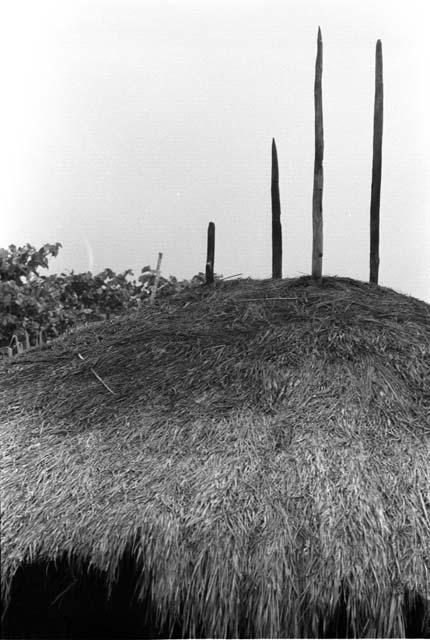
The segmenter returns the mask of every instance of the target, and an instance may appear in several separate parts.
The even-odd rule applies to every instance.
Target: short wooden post
[[[150,305],[154,304],[155,300],[156,293],[158,286],[160,278],[160,273],[161,263],[163,255],[162,253],[158,253],[158,257],[156,270],[154,284],[152,288],[150,299]]]
[[[206,284],[208,285],[213,284],[214,280],[214,265],[215,243],[215,225],[213,222],[209,222],[207,234],[207,248],[206,271]]]
[[[383,110],[383,72],[382,45],[379,39],[376,44],[375,67],[375,90],[374,113],[373,148],[372,176],[371,195],[370,218],[370,271],[369,282],[378,284],[379,266],[380,261],[379,254],[380,201],[382,161]]]
[[[324,149],[323,126],[322,93],[322,80],[323,46],[320,26],[318,30],[314,91],[315,115],[315,150],[314,173],[313,196],[313,237],[312,260],[312,277],[315,279],[322,279],[323,236],[322,202],[323,190],[323,153]]]
[[[278,279],[282,278],[282,230],[280,217],[281,215],[279,186],[279,172],[277,152],[275,139],[272,139],[272,163],[271,186],[272,216],[272,279]]]

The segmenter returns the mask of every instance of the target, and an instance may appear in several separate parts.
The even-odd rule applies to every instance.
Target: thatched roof
[[[3,526],[2,535],[2,586],[5,592],[18,566],[33,559],[54,558],[66,553],[77,556],[106,571],[107,580],[114,580],[118,561],[130,540],[136,557],[145,563],[139,593],[149,592],[160,613],[183,622],[185,635],[221,637],[243,633],[248,636],[316,636],[320,624],[330,620],[342,596],[355,633],[362,636],[402,636],[406,593],[416,592],[430,599],[430,305],[392,291],[343,278],[325,278],[322,286],[304,278],[274,282],[243,280],[164,299],[131,315],[82,328],[41,350],[33,350],[0,365],[0,382]]]

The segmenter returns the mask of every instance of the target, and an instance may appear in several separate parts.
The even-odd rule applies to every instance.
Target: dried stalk
[[[117,393],[110,388],[91,366],[90,365],[90,370],[93,374],[109,392],[114,395],[118,395]],[[78,352],[78,357],[83,361],[85,361],[85,358],[79,353]]]

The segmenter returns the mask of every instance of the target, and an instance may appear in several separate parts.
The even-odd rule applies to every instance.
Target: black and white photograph
[[[4,0],[0,18],[1,121],[0,242],[0,574],[1,580],[0,639],[15,640],[430,638],[430,2],[422,0]]]

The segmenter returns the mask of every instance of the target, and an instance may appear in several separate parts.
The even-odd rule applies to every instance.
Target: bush
[[[149,265],[142,268],[138,281],[132,279],[133,272],[128,270],[118,274],[107,268],[95,276],[91,272],[81,273],[70,272],[47,276],[39,274],[39,269],[47,269],[50,257],[56,257],[62,244],[44,244],[39,250],[29,244],[22,247],[11,245],[6,249],[0,249],[0,346],[4,352],[13,347],[17,351],[42,343],[65,332],[69,328],[83,323],[106,319],[114,315],[137,308],[149,298],[155,279],[155,271]],[[164,296],[201,285],[205,280],[204,274],[200,273],[189,280],[178,281],[174,276],[160,277],[156,296]]]

